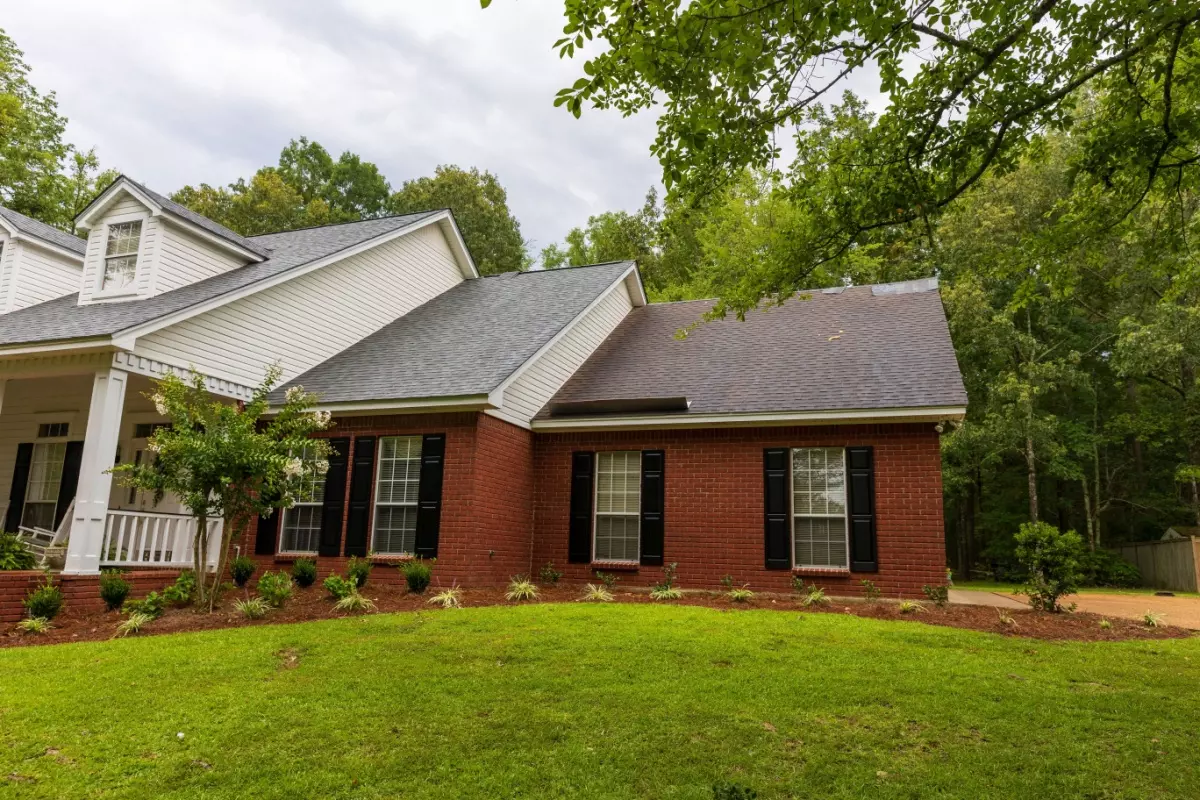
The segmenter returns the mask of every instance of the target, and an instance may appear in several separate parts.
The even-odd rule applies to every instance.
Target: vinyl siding
[[[156,221],[160,234],[156,262],[153,269],[152,283],[147,293],[152,296],[246,265],[246,261],[208,243],[167,222]]]
[[[81,273],[81,264],[65,256],[26,241],[18,242],[8,241],[4,250],[13,250],[4,254],[3,276],[0,280],[0,296],[3,300],[3,309],[6,313],[78,291]]]
[[[427,226],[354,256],[138,339],[136,354],[184,367],[189,365],[213,375],[256,386],[271,363],[279,362],[285,381],[340,352],[386,324],[461,282],[464,278],[438,226]]]
[[[0,313],[12,310],[10,303],[10,295],[13,289],[13,265],[15,264],[16,252],[20,247],[19,243],[13,241],[5,236],[0,236]]]
[[[542,355],[518,378],[504,390],[501,409],[493,415],[527,426],[532,418],[550,399],[617,326],[633,308],[626,282],[622,281],[582,318],[564,336]]]
[[[107,239],[107,227],[109,218],[136,213],[149,214],[149,209],[130,196],[125,196],[110,207],[103,218],[89,232],[80,287],[80,304],[91,302],[93,295],[98,288],[103,269],[104,255]],[[160,232],[160,219],[149,216],[143,223],[137,272],[135,284],[139,296],[146,296],[150,287],[151,270],[150,265],[154,263]]]

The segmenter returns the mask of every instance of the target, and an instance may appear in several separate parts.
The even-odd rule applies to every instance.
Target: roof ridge
[[[362,218],[355,220],[350,220],[293,228],[245,237],[251,240],[290,233],[294,233],[311,230],[386,220],[405,217],[426,216],[440,211],[451,210],[447,208],[437,208],[424,211],[410,212],[398,214],[390,214],[377,217]]]

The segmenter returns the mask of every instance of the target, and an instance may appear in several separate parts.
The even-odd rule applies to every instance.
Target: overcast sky
[[[288,139],[307,134],[335,154],[348,149],[378,164],[394,187],[445,162],[492,170],[508,190],[510,204],[535,252],[596,212],[638,206],[649,186],[658,182],[659,169],[648,150],[655,131],[652,117],[586,111],[579,120],[552,105],[555,92],[581,75],[582,61],[560,61],[551,47],[562,28],[562,0],[498,0],[484,12],[476,0],[266,0],[242,3],[221,0],[73,2],[69,0],[0,0],[0,24],[25,52],[36,87],[57,92],[61,112],[69,118],[68,139],[81,148],[95,146],[103,167],[115,167],[165,193],[190,183],[224,184],[274,162]]]

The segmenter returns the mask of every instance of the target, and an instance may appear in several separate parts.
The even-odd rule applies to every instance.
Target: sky
[[[582,61],[560,60],[552,47],[562,28],[562,0],[497,0],[485,11],[476,0],[290,0],[155,2],[116,0],[101,4],[62,0],[0,0],[0,24],[25,53],[35,87],[57,93],[60,110],[68,119],[67,139],[83,150],[94,146],[104,168],[115,168],[165,194],[189,183],[225,184],[276,161],[287,140],[304,135],[322,144],[335,155],[347,149],[378,165],[394,187],[447,163],[493,171],[508,191],[510,205],[534,253],[599,212],[637,207],[661,173],[648,149],[656,133],[653,116],[585,110],[580,120],[552,104],[555,93],[582,75]]]

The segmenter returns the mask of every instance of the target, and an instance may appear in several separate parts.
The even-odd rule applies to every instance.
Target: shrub
[[[138,633],[156,618],[154,615],[139,611],[135,611],[124,621],[117,626],[117,635],[123,636],[127,636],[132,633]]]
[[[257,569],[257,562],[253,559],[244,555],[240,555],[230,563],[230,572],[233,580],[237,587],[244,588],[246,584]]]
[[[614,599],[612,593],[604,585],[587,584],[584,590],[582,599],[589,601],[604,602],[610,602]]]
[[[813,583],[803,589],[802,605],[809,607],[815,605],[829,604],[831,602],[825,593],[824,589]]]
[[[1109,620],[1105,619],[1101,619],[1098,624],[1102,630],[1109,630],[1112,628],[1112,624]]]
[[[296,584],[302,588],[306,588],[315,583],[317,576],[317,567],[315,561],[308,559],[299,559],[293,563],[292,572],[292,577]]]
[[[556,585],[564,573],[556,570],[552,562],[548,562],[541,569],[539,573],[540,578],[543,583],[548,584],[552,586]]]
[[[605,588],[611,592],[619,581],[620,577],[616,574],[599,571],[595,571],[595,576]]]
[[[426,561],[418,558],[400,563],[399,568],[404,575],[406,583],[410,592],[418,594],[422,594],[429,586],[432,574],[432,567],[436,560]]]
[[[196,591],[196,580],[194,570],[184,570],[177,578],[175,582],[164,589],[162,593],[163,599],[168,603],[178,606],[186,605],[192,601]]]
[[[1159,628],[1165,626],[1165,617],[1162,613],[1157,613],[1147,610],[1144,614],[1142,618],[1145,625],[1150,628]]]
[[[524,575],[517,575],[512,578],[505,596],[508,601],[515,601],[534,600],[538,598],[539,592],[537,586]]]
[[[1084,551],[1083,541],[1079,535],[1073,531],[1064,532],[1045,522],[1023,523],[1015,537],[1017,557],[1028,572],[1029,577],[1020,591],[1030,597],[1030,604],[1034,609],[1052,612],[1061,611],[1060,599],[1077,591],[1080,580],[1080,559]]]
[[[742,587],[736,587],[729,590],[728,595],[731,601],[737,603],[742,603],[750,601],[754,596],[754,592],[749,589],[747,585]]]
[[[324,580],[323,585],[332,597],[336,600],[341,600],[357,589],[353,582],[339,575],[335,574],[329,576]]]
[[[1127,561],[1111,551],[1099,550],[1092,552],[1084,552],[1080,560],[1080,570],[1082,574],[1081,585],[1088,586],[1122,588],[1135,588],[1142,584],[1141,574],[1137,566]]]
[[[898,605],[898,609],[900,613],[904,614],[924,612],[926,608],[916,601],[906,600],[901,600]]]
[[[291,577],[282,570],[278,572],[265,572],[258,581],[256,588],[258,595],[274,608],[280,608],[291,596],[293,588]]]
[[[865,599],[872,602],[879,600],[881,596],[881,593],[877,586],[870,579],[865,579],[859,582],[863,587]]]
[[[263,617],[271,610],[271,605],[262,597],[255,597],[235,601],[234,606],[236,610],[248,619],[258,619]]]
[[[30,570],[35,568],[36,562],[34,555],[25,547],[15,535],[8,533],[0,533],[0,571],[9,570]]]
[[[355,613],[369,611],[373,611],[377,608],[375,603],[362,595],[354,585],[350,582],[350,589],[348,594],[338,600],[334,607],[338,611],[348,613]]]
[[[650,592],[650,598],[659,601],[664,601],[677,600],[682,598],[683,594],[681,590],[675,587],[669,586],[656,585]]]
[[[23,633],[30,634],[44,634],[53,628],[48,619],[41,617],[30,617],[17,623],[16,628]]]
[[[131,589],[131,585],[123,578],[123,573],[117,570],[104,570],[101,574],[99,587],[100,595],[105,604],[108,611],[118,610],[122,607]]]
[[[122,609],[132,615],[144,615],[156,619],[162,615],[166,606],[166,600],[163,594],[153,591],[140,600],[127,601]]]
[[[60,612],[64,604],[64,599],[61,589],[53,583],[52,579],[47,575],[44,582],[27,595],[23,604],[30,618],[40,617],[48,621],[54,619]]]
[[[734,589],[734,579],[732,575],[726,574],[720,580],[721,584],[724,586],[727,591]]]
[[[369,559],[361,559],[354,555],[349,561],[347,565],[347,577],[354,582],[356,588],[360,589],[364,587],[367,582],[372,569],[372,565]]]
[[[948,586],[940,585],[929,585],[927,584],[923,586],[923,592],[927,598],[939,608],[945,607],[949,600],[949,590]]]
[[[442,590],[431,597],[427,602],[431,604],[437,604],[444,608],[461,608],[461,589],[452,586],[451,588]]]
[[[738,784],[725,782],[718,782],[712,786],[713,800],[756,800],[758,796],[756,791],[742,786]]]
[[[799,575],[794,575],[792,578],[792,586],[794,591],[801,594],[806,592],[806,586],[804,578]]]

